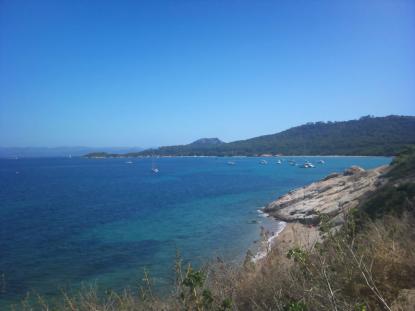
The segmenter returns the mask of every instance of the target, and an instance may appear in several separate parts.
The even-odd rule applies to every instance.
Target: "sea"
[[[332,172],[341,172],[352,164],[368,169],[390,163],[391,158],[385,157],[293,157],[265,158],[267,165],[260,164],[261,158],[237,157],[176,157],[155,159],[159,173],[151,172],[152,158],[116,159],[47,158],[0,159],[0,308],[22,300],[30,292],[52,299],[63,290],[74,291],[84,286],[95,286],[102,290],[111,289],[116,291],[128,287],[135,288],[140,284],[144,271],[148,272],[156,290],[165,291],[173,284],[175,259],[179,255],[183,262],[197,267],[218,259],[237,263],[243,260],[247,251],[258,252],[261,227],[278,230],[280,223],[264,216],[259,210],[267,204],[287,192],[320,179]],[[291,159],[302,165],[307,159],[316,167],[307,169],[288,164]],[[322,159],[324,164],[316,163]]]

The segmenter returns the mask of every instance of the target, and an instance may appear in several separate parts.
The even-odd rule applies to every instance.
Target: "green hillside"
[[[231,143],[226,146],[226,151],[238,154],[273,153],[278,153],[290,155],[393,155],[405,145],[415,143],[415,117],[405,116],[389,116],[387,117],[363,117],[358,120],[354,120],[342,122],[323,122],[311,123],[296,127],[287,130],[276,134],[263,136],[241,141]]]
[[[236,155],[251,156],[266,154],[301,155],[394,155],[406,145],[415,144],[415,116],[398,116],[376,117],[366,116],[356,120],[337,122],[322,122],[310,123],[289,129],[282,132],[228,143],[224,143],[215,138],[203,139],[187,145],[169,146],[146,150],[141,152],[125,154],[129,156],[147,156],[151,155],[170,156],[232,156]]]

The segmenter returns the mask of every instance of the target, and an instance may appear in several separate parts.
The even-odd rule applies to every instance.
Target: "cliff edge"
[[[304,187],[293,190],[267,205],[263,211],[280,220],[288,222],[300,222],[304,224],[311,224],[315,225],[319,223],[321,213],[327,215],[336,223],[342,224],[344,214],[351,209],[357,207],[364,199],[368,194],[373,192],[386,183],[386,179],[383,175],[388,171],[388,166],[384,166],[369,170],[365,170],[357,166],[353,166],[342,173],[332,173],[320,181],[316,182]]]

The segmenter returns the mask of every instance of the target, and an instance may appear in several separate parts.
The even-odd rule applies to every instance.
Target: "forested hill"
[[[341,122],[325,122],[310,123],[296,127],[287,130],[276,134],[257,137],[251,139],[234,142],[227,145],[227,150],[234,150],[240,153],[279,153],[289,155],[392,155],[399,151],[404,145],[415,143],[415,117],[409,116],[389,116],[387,117],[363,117],[358,120],[354,120]]]
[[[229,143],[224,143],[216,139],[209,139],[202,144],[196,142],[188,145],[161,147],[157,149],[151,149],[136,153],[125,154],[131,156],[146,156],[150,155],[171,156],[213,155],[224,156],[244,155],[249,156],[265,154],[304,155],[395,155],[404,145],[415,144],[415,116],[398,116],[376,117],[367,116],[356,120],[337,122],[322,122],[310,123],[289,129],[282,132]]]

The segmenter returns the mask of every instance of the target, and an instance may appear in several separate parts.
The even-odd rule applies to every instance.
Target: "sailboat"
[[[301,166],[299,167],[304,168],[313,168],[315,167],[311,162],[307,161]]]
[[[157,167],[155,163],[154,156],[152,159],[152,166],[151,171],[154,173],[159,173],[159,169]]]

